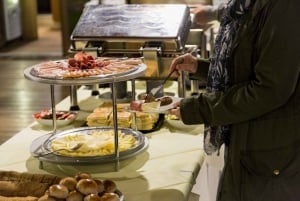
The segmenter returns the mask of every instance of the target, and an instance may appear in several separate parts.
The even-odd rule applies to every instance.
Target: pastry
[[[108,126],[109,124],[109,120],[111,112],[112,111],[106,112],[104,111],[102,112],[98,110],[96,111],[98,112],[94,112],[90,114],[87,118],[87,125],[90,126]]]
[[[104,187],[104,191],[107,193],[112,193],[116,191],[117,189],[116,183],[114,181],[110,180],[104,180],[103,183]]]
[[[137,112],[136,115],[136,119],[135,123],[138,130],[149,130],[153,129],[153,128],[158,120],[159,116],[159,114],[155,113],[151,113]]]
[[[98,193],[102,193],[104,190],[104,185],[102,181],[98,179],[95,179],[96,184],[97,182],[98,190],[97,189]]]
[[[159,114],[151,112],[152,113],[138,112],[142,110],[142,104],[145,100],[137,100],[130,103],[117,103],[117,110],[118,126],[125,128],[131,128],[145,131],[153,129],[153,128],[159,117]],[[90,114],[87,118],[87,126],[112,126],[113,124],[112,103],[103,103],[102,105],[94,109],[93,113]],[[136,111],[135,114],[136,114],[135,123],[134,122],[134,117],[132,112],[128,112],[129,107],[132,111]],[[109,119],[106,118],[109,117]],[[108,113],[105,112],[110,112]]]
[[[69,193],[69,189],[68,191],[67,187],[64,186],[59,184],[56,184],[49,187],[49,196],[61,199],[63,199],[67,198],[67,197]]]
[[[155,102],[151,102],[143,103],[141,106],[141,111],[144,112],[151,112],[149,113],[154,112],[158,112],[160,107],[160,101],[153,101]]]
[[[100,196],[97,195],[99,194],[90,194],[84,197],[84,201],[102,201]]]
[[[92,194],[97,194],[98,192],[98,186],[96,182],[92,179],[82,179],[80,180],[79,180],[76,187],[78,191],[85,195]]]
[[[69,191],[72,191],[76,189],[77,180],[75,178],[71,177],[66,177],[62,179],[61,179],[59,183],[59,184],[64,186],[68,188]]]
[[[132,116],[130,112],[124,111],[119,111],[117,114],[117,120],[119,127],[128,128],[132,127],[131,126],[131,122]],[[113,126],[114,121],[113,120],[113,115],[110,115],[110,119],[109,120],[110,124],[108,125]]]
[[[61,178],[52,175],[40,174],[23,173],[12,171],[0,171],[0,195],[2,196],[17,197],[25,197],[29,196],[36,197],[40,197],[45,194],[45,191],[53,184],[58,184]]]
[[[111,180],[106,180],[102,181],[98,179],[93,179],[89,173],[82,172],[77,174],[73,177],[69,177],[59,178],[54,176],[48,175],[44,175],[25,173],[11,172],[0,171],[0,176],[1,180],[5,180],[22,181],[25,179],[31,180],[32,184],[31,182],[26,183],[27,187],[22,185],[22,188],[12,183],[4,189],[0,184],[0,201],[119,201],[120,199],[118,194],[116,194],[117,188],[116,183]],[[38,182],[47,182],[49,187],[44,189],[38,192],[39,196],[35,196],[37,191],[36,187],[41,187]],[[77,182],[75,190],[68,190],[68,186],[73,189],[73,184]],[[9,183],[5,183],[6,185]]]
[[[105,193],[105,194],[101,196],[101,201],[120,201],[120,200],[119,196],[115,193]]]
[[[82,179],[90,179],[91,177],[91,175],[87,173],[81,172],[75,175],[75,179],[78,181]]]
[[[71,191],[66,199],[66,201],[82,201],[84,197],[84,195],[76,190],[72,191]]]

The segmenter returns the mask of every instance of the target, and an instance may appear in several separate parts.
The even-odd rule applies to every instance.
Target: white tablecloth
[[[192,129],[178,130],[165,125],[159,130],[145,135],[149,140],[149,147],[143,152],[129,159],[120,161],[120,167],[118,171],[115,170],[115,163],[88,165],[63,165],[44,162],[44,168],[40,169],[38,160],[30,155],[29,149],[33,140],[52,130],[43,127],[34,122],[6,142],[0,146],[0,164],[1,170],[12,170],[21,172],[40,173],[52,174],[60,176],[73,176],[79,172],[89,172],[93,177],[101,179],[111,179],[115,181],[125,197],[126,201],[182,201],[187,200],[199,171],[204,158],[202,146],[203,130],[202,126]],[[57,129],[60,130],[69,129],[81,125],[90,111],[103,101],[97,97],[90,97],[91,91],[84,88],[78,89],[78,102],[81,110],[75,123],[69,126]],[[61,109],[68,110],[70,106],[70,99],[68,97],[57,105],[56,109]]]

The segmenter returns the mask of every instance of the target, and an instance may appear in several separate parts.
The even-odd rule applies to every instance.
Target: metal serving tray
[[[117,74],[112,74],[108,76],[90,76],[79,78],[70,79],[52,78],[38,77],[33,71],[33,67],[34,69],[35,65],[28,67],[24,70],[24,74],[25,78],[26,78],[33,81],[47,84],[58,85],[72,86],[73,85],[95,84],[100,84],[118,82],[125,81],[136,78],[137,77],[143,76],[147,68],[147,66],[146,65],[142,63],[132,70],[125,73]]]
[[[87,164],[99,164],[103,163],[114,162],[118,160],[114,154],[110,155],[99,156],[81,157],[71,157],[50,153],[50,149],[51,143],[54,139],[60,138],[66,135],[73,134],[77,134],[79,133],[83,135],[85,134],[87,135],[92,132],[96,131],[107,130],[113,130],[113,127],[82,127],[80,128],[72,129],[61,132],[54,135],[48,134],[40,137],[33,141],[30,147],[30,153],[35,157],[42,161],[60,164],[78,165]],[[145,150],[148,146],[148,139],[141,132],[126,128],[118,128],[118,130],[128,135],[133,135],[137,140],[136,146],[131,149],[124,151],[120,152],[119,156],[119,160],[122,160],[130,158],[140,153]]]
[[[94,5],[86,7],[73,31],[71,38],[71,50],[80,50],[87,46],[87,42],[93,42],[100,41],[104,43],[103,47],[110,49],[117,47],[117,49],[134,50],[138,50],[149,42],[156,42],[161,43],[164,51],[181,51],[184,47],[185,43],[187,39],[191,23],[189,8],[183,4],[122,4],[120,5]]]

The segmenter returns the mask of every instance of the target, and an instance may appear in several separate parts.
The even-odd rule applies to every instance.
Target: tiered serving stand
[[[138,146],[132,150],[123,154],[120,156],[119,150],[118,137],[117,110],[116,83],[130,80],[132,84],[132,97],[135,97],[135,78],[143,76],[146,70],[146,64],[140,64],[132,70],[125,73],[107,75],[105,76],[92,76],[72,79],[52,78],[48,78],[40,77],[34,73],[34,66],[27,67],[24,71],[24,75],[26,79],[36,82],[50,85],[51,99],[51,106],[53,114],[56,112],[55,94],[54,87],[56,85],[70,86],[72,87],[80,85],[111,84],[112,101],[113,109],[113,117],[114,123],[112,129],[114,130],[115,148],[113,156],[97,157],[66,157],[55,154],[49,153],[49,140],[50,140],[61,134],[57,133],[56,116],[53,115],[53,132],[34,141],[31,146],[31,153],[40,160],[40,168],[43,168],[43,161],[66,164],[91,164],[107,162],[115,162],[116,171],[119,170],[119,163],[120,159],[128,158],[137,154],[147,147],[148,142],[141,132],[136,130],[119,128],[122,130],[135,136],[138,142]],[[95,130],[99,129],[101,130],[109,128],[102,128],[98,127],[88,128],[81,127],[81,128],[63,131],[63,133],[73,133],[77,131]],[[42,153],[40,156],[35,153]]]

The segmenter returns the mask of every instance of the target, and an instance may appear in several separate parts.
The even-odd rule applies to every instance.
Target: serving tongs
[[[151,101],[155,100],[155,96],[163,87],[167,80],[169,80],[169,79],[171,76],[175,71],[175,69],[173,69],[163,81],[160,85],[151,89],[150,92],[147,93],[145,99],[146,104],[147,102],[151,102]]]

